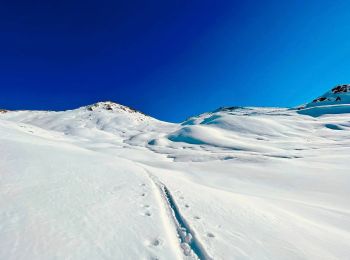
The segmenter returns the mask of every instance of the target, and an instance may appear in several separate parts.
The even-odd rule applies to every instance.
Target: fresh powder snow
[[[318,98],[297,109],[246,107],[225,107],[190,118],[179,124],[160,121],[128,107],[111,102],[102,102],[72,110],[59,112],[45,111],[14,111],[0,110],[0,259],[236,259],[350,259],[350,85],[340,85]]]

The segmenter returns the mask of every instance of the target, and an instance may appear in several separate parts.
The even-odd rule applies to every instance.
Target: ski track
[[[159,180],[156,176],[152,175],[149,171],[145,169],[152,182],[153,182],[158,189],[163,200],[172,218],[173,223],[175,224],[178,237],[180,241],[180,245],[182,249],[185,256],[190,256],[194,259],[206,260],[210,260],[212,259],[205,250],[202,244],[198,240],[193,230],[190,226],[186,220],[182,215],[174,199],[166,185]]]

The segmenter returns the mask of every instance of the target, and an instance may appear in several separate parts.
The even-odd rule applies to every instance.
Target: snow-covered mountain
[[[45,111],[0,111],[0,259],[259,259],[347,259],[350,254],[350,157],[350,112],[345,109],[349,104],[349,86],[342,86],[324,94],[322,98],[299,109],[242,107],[227,107],[193,117],[179,124],[163,122],[121,105],[111,102],[102,102],[73,110],[59,112]]]
[[[323,105],[333,105],[338,104],[336,105],[343,104],[350,104],[350,84],[344,84],[342,85],[338,85],[333,88],[320,97],[317,98],[310,103],[308,103],[306,107],[311,107]]]
[[[314,116],[318,116],[326,114],[350,113],[350,84],[341,84],[343,85],[338,85],[333,88],[321,96],[308,103],[304,106],[300,107],[300,113]]]

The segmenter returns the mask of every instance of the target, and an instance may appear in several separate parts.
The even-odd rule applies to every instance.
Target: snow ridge
[[[321,116],[327,114],[341,114],[350,112],[350,84],[342,84],[334,87],[330,90],[321,96],[308,103],[297,108],[299,114],[309,115],[316,117]]]
[[[94,104],[83,107],[85,108],[89,111],[102,110],[112,111],[116,112],[116,111],[120,112],[124,112],[133,114],[134,113],[141,114],[145,116],[146,116],[145,114],[137,110],[130,107],[126,106],[110,101],[106,101],[102,102],[98,102]]]

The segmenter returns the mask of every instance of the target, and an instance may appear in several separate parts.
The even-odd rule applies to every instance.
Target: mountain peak
[[[138,113],[144,115],[146,115],[145,114],[137,110],[130,107],[119,104],[112,101],[101,101],[85,107],[88,111],[103,110],[105,110],[113,112],[119,112],[123,111],[129,113]]]
[[[325,114],[333,114],[346,113],[350,113],[350,84],[341,84],[337,85],[327,92],[321,96],[306,104],[298,108],[300,114],[306,114],[314,116],[319,116]]]
[[[328,105],[329,105],[350,104],[350,84],[340,84],[342,85],[337,85],[327,92],[321,96],[315,99],[311,102],[305,105],[307,106],[304,107],[310,107]]]

